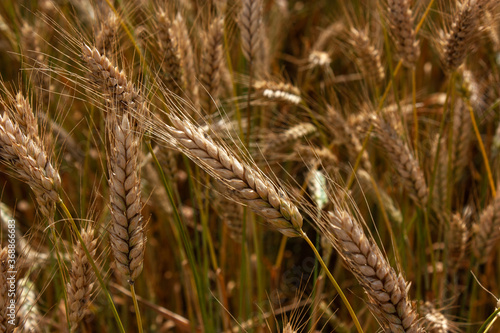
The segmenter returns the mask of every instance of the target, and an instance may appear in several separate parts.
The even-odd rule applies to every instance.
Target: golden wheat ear
[[[79,323],[85,316],[91,303],[91,297],[94,291],[94,285],[96,281],[95,275],[82,246],[79,241],[74,248],[71,266],[70,277],[67,288],[68,298],[69,318],[72,331],[76,331]],[[96,258],[97,243],[98,239],[94,236],[94,230],[90,225],[85,229],[81,229],[80,233],[83,241],[91,257],[95,260]]]
[[[347,266],[367,293],[369,301],[368,306],[385,330],[392,332],[409,332],[414,333],[423,332],[419,322],[415,307],[408,294],[409,284],[400,273],[399,276],[388,262],[376,243],[365,234],[362,226],[354,216],[342,209],[338,208],[328,213],[324,221],[319,223],[321,228],[343,258]]]
[[[109,230],[111,248],[118,268],[127,278],[132,285],[142,271],[145,246],[144,228],[143,224],[140,181],[140,170],[138,162],[140,147],[140,137],[131,126],[131,121],[128,114],[119,117],[115,115],[109,118],[110,151],[108,155],[111,216],[112,220]]]

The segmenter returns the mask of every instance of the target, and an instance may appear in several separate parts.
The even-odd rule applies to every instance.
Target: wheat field
[[[292,332],[480,333],[500,331],[500,193],[500,7],[495,0],[67,0],[2,0],[0,8],[0,332]]]

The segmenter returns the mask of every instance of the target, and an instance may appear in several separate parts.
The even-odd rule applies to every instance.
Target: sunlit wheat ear
[[[423,319],[422,325],[428,333],[458,333],[462,332],[457,326],[457,324],[448,319],[442,312],[435,308],[435,306],[430,302],[426,302],[418,307]]]
[[[419,42],[416,38],[416,35],[414,27],[414,15],[411,8],[411,0],[387,0],[387,13],[386,13],[391,34],[397,50],[398,55],[405,65],[409,67],[414,67],[420,55],[420,49]]]
[[[257,98],[260,98],[265,101],[274,102],[297,105],[302,101],[300,91],[298,88],[288,83],[259,80],[253,83],[253,87]]]
[[[240,161],[233,152],[213,141],[208,134],[187,120],[183,120],[171,113],[169,116],[172,126],[145,118],[144,126],[152,126],[154,135],[160,140],[172,145],[175,149],[179,150],[213,177],[223,183],[227,188],[232,199],[251,208],[255,213],[263,217],[267,222],[268,226],[290,237],[302,236],[302,227],[303,219],[298,209],[283,189],[276,185],[255,166],[251,166]]]
[[[105,55],[109,58],[113,58],[114,54],[116,50],[117,36],[118,29],[120,25],[119,20],[113,12],[109,12],[108,16],[100,22],[100,27],[96,34],[95,39],[95,44],[96,48],[100,54]]]
[[[310,135],[317,132],[317,128],[313,124],[309,123],[301,123],[293,126],[282,132],[277,134],[267,142],[265,144],[264,149],[263,147],[264,152],[282,148],[289,146],[294,143],[301,139]]]
[[[10,271],[8,260],[9,260],[8,253],[8,249],[9,248],[5,247],[0,250],[0,331],[7,332],[8,319],[7,314],[8,309],[7,306],[9,305],[8,290],[9,289],[7,277],[8,277],[8,271]]]
[[[110,141],[110,151],[108,155],[111,216],[112,220],[109,230],[111,247],[117,267],[127,278],[132,285],[142,271],[145,246],[144,228],[143,224],[140,182],[140,170],[138,162],[140,147],[140,137],[131,127],[129,115],[125,114],[121,117],[111,117],[108,126]]]
[[[157,16],[158,32],[157,36],[158,40],[158,44],[165,76],[165,84],[168,89],[177,95],[181,95],[181,90],[183,86],[182,72],[180,56],[178,48],[178,43],[175,35],[172,29],[172,23],[167,13],[161,10]]]
[[[24,277],[18,281],[18,306],[17,315],[19,319],[19,325],[23,328],[22,332],[27,332],[32,333],[43,332],[40,328],[41,324],[42,316],[38,307],[37,301],[38,297],[37,292],[35,288],[35,284],[26,277]]]
[[[440,42],[442,51],[441,57],[444,68],[447,72],[453,72],[463,63],[470,50],[474,47],[475,38],[479,32],[480,19],[484,13],[484,8],[490,0],[466,0],[462,2],[457,2],[457,10],[452,17],[454,18],[450,28],[446,33],[444,37]]]
[[[357,62],[359,67],[367,80],[377,83],[381,83],[385,78],[385,71],[381,61],[380,53],[372,43],[365,31],[351,28],[348,35],[353,49],[357,56]]]
[[[199,100],[199,88],[197,80],[196,67],[194,52],[188,29],[185,21],[182,15],[178,13],[172,24],[172,29],[176,39],[183,73],[185,92],[190,101],[192,102],[196,109],[198,109],[200,101]]]
[[[262,20],[262,0],[242,0],[242,8],[239,19],[239,23],[241,35],[241,45],[244,57],[251,63],[254,62],[259,50],[261,46],[260,36],[260,32]]]
[[[424,207],[427,203],[428,194],[428,190],[423,173],[417,161],[407,146],[390,125],[389,123],[382,120],[379,120],[375,125],[375,132],[381,143],[387,153],[389,159],[398,173],[404,186],[413,200],[418,204]]]
[[[59,198],[58,192],[61,186],[61,182],[60,177],[57,171],[50,162],[49,156],[45,149],[45,146],[23,133],[16,122],[12,121],[6,113],[0,116],[0,161],[9,167],[13,175],[29,185],[34,193],[41,212],[44,216],[52,218],[55,210],[55,205]]]
[[[68,298],[69,317],[72,331],[76,331],[79,323],[84,317],[90,305],[91,298],[93,291],[96,278],[82,246],[78,241],[73,251],[73,256],[71,266],[70,277],[67,288]],[[94,234],[93,228],[89,225],[86,229],[82,229],[80,232],[82,239],[90,255],[94,260],[96,259],[97,239]]]
[[[221,79],[224,57],[223,49],[224,43],[224,20],[221,18],[216,18],[210,25],[207,33],[203,39],[203,50],[201,68],[201,82],[202,86],[201,91],[201,105],[204,111],[209,115],[213,113],[216,107],[212,99],[216,100],[220,97],[221,85]]]
[[[124,72],[119,70],[106,56],[100,54],[96,48],[83,44],[82,51],[83,58],[91,74],[93,81],[111,102],[115,105],[115,109],[121,114],[127,111],[134,112],[140,112],[143,108],[143,100],[139,93],[132,83],[128,81]]]
[[[410,299],[408,295],[409,284],[401,274],[397,274],[391,266],[374,241],[365,235],[363,228],[356,218],[346,211],[337,207],[319,222],[319,226],[335,247],[344,260],[347,266],[367,293],[369,301],[368,307],[386,331],[393,332],[423,332],[420,326],[414,303]]]
[[[472,249],[474,254],[478,260],[482,263],[486,262],[491,254],[497,243],[500,238],[500,196],[497,192],[497,196],[494,199],[481,213],[478,222],[473,224]]]

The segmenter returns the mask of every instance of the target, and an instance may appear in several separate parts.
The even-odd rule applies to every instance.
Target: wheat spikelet
[[[68,298],[69,318],[72,331],[76,331],[79,323],[84,317],[90,305],[91,298],[95,282],[95,274],[80,242],[78,242],[73,251],[73,258],[71,264],[70,278],[67,287]],[[95,237],[93,228],[89,225],[86,229],[81,229],[80,233],[83,241],[90,255],[94,260],[96,259],[97,241]]]
[[[20,325],[22,325],[20,332],[35,333],[42,332],[40,328],[41,324],[40,323],[42,317],[38,308],[37,303],[37,292],[35,288],[35,284],[26,277],[24,277],[18,281],[18,305],[17,314],[19,318]]]
[[[203,58],[203,64],[201,76],[201,82],[203,86],[202,91],[201,105],[207,114],[212,114],[214,110],[215,106],[212,99],[216,100],[219,96],[221,87],[221,77],[224,57],[223,52],[224,35],[223,32],[224,22],[222,18],[216,18],[211,24],[207,34],[204,39]]]
[[[375,131],[387,153],[389,159],[398,173],[406,190],[415,202],[424,207],[427,203],[428,194],[428,190],[423,173],[408,147],[398,136],[392,127],[386,122],[380,119],[375,126]]]
[[[310,135],[317,132],[317,128],[313,124],[309,123],[300,123],[276,135],[277,136],[270,141],[264,151],[268,151],[271,149],[276,149],[281,148],[293,143],[302,138]]]
[[[329,212],[326,221],[319,223],[322,229],[344,259],[349,269],[363,287],[369,298],[369,308],[387,332],[406,332],[410,333],[423,332],[420,326],[414,304],[410,300],[408,294],[409,285],[401,274],[397,275],[395,271],[390,265],[376,244],[366,236],[360,223],[346,211],[336,208],[333,212]]]
[[[239,20],[239,24],[241,33],[241,45],[243,54],[247,60],[251,63],[254,61],[261,46],[260,35],[260,31],[262,22],[262,4],[261,0],[242,0],[242,8]]]
[[[188,97],[197,110],[200,102],[199,99],[199,88],[196,77],[195,56],[194,58],[193,48],[186,23],[182,15],[178,13],[172,24],[172,30],[177,41],[178,51],[180,56],[180,60],[183,72],[184,85],[186,89],[185,92]]]
[[[358,55],[357,60],[359,66],[366,79],[372,80],[376,83],[381,83],[385,78],[385,73],[384,68],[382,65],[381,58],[378,50],[372,44],[367,34],[363,30],[359,30],[355,28],[351,28],[350,33],[349,31],[350,42],[354,49],[356,54]]]
[[[363,146],[355,132],[349,125],[345,119],[336,111],[332,107],[328,107],[327,112],[327,120],[326,125],[334,136],[347,146],[347,151],[350,161],[354,165],[360,153],[361,155],[361,167],[369,173],[372,171],[372,166],[367,151],[363,150]]]
[[[275,185],[259,170],[239,161],[232,153],[216,143],[203,131],[186,120],[182,120],[174,115],[168,115],[174,127],[164,124],[160,125],[154,121],[144,118],[145,126],[155,126],[155,133],[159,139],[171,144],[175,148],[181,151],[208,173],[225,184],[232,198],[236,201],[249,207],[257,214],[266,219],[268,226],[290,237],[302,236],[302,225],[303,219],[297,208],[282,189]]]
[[[309,55],[309,56],[308,60],[312,67],[313,67],[317,66],[326,68],[330,66],[331,62],[332,61],[330,55],[326,52],[313,50]]]
[[[14,107],[15,111],[13,114],[14,121],[19,125],[20,130],[24,132],[28,138],[32,140],[39,145],[42,143],[39,137],[38,124],[33,111],[28,101],[24,97],[22,93],[19,91],[15,98],[15,102]]]
[[[484,209],[480,215],[479,221],[474,224],[473,226],[472,249],[477,259],[482,263],[486,262],[493,250],[500,236],[500,195],[497,195],[491,203]]]
[[[145,242],[143,223],[140,184],[140,170],[138,162],[140,147],[140,137],[130,126],[129,115],[124,115],[120,118],[114,117],[109,121],[110,150],[108,158],[109,168],[110,204],[112,222],[109,230],[111,246],[117,267],[127,278],[132,285],[142,271]]]
[[[45,150],[44,146],[39,144],[24,134],[16,123],[12,121],[6,113],[0,119],[0,161],[10,167],[14,175],[29,185],[35,194],[41,213],[47,217],[52,217],[55,209],[55,205],[59,198],[58,191],[61,185],[60,177],[57,171],[52,165]]]
[[[270,101],[297,105],[301,103],[300,91],[298,88],[290,84],[281,82],[265,81],[257,81],[253,83],[253,88],[255,89],[257,96],[265,100]]]
[[[99,30],[97,31],[95,39],[95,46],[99,53],[109,58],[113,57],[115,51],[115,47],[117,36],[117,34],[120,23],[118,19],[114,13],[110,11],[105,19],[101,21]]]
[[[462,3],[458,2],[458,12],[454,14],[454,19],[449,31],[446,34],[441,42],[442,54],[442,62],[445,70],[449,72],[455,71],[464,61],[468,53],[474,45],[474,40],[477,34],[479,26],[479,20],[482,14],[483,5],[490,0],[466,0]]]
[[[461,331],[457,326],[457,325],[447,318],[442,312],[435,308],[431,302],[426,302],[420,306],[420,311],[422,315],[423,319],[423,325],[425,329],[428,333],[460,333]]]
[[[457,213],[453,214],[450,222],[449,229],[447,233],[448,253],[449,264],[452,269],[456,269],[462,260],[464,258],[468,240],[469,240],[469,231],[465,222],[464,217]]]
[[[433,139],[432,154],[433,158],[432,165],[436,164],[435,163],[435,159],[438,159],[436,167],[437,168],[436,173],[432,199],[433,199],[433,206],[436,212],[443,212],[446,207],[447,209],[447,201],[449,193],[448,188],[448,175],[449,177],[448,168],[448,141],[446,137],[442,137],[439,142],[439,134],[436,134],[434,141]],[[440,141],[440,148],[439,155],[436,154],[438,145]]]
[[[387,0],[387,15],[389,23],[390,31],[393,37],[399,56],[405,65],[409,67],[413,67],[417,61],[420,55],[419,41],[416,40],[416,34],[413,26],[414,22],[413,13],[410,7],[410,0]]]
[[[172,23],[166,12],[160,11],[157,17],[158,29],[158,42],[162,63],[166,77],[165,80],[166,87],[171,91],[177,95],[181,94],[183,80],[182,77],[182,73],[181,62],[179,53],[177,40],[175,39],[175,35],[172,29]]]
[[[98,50],[94,47],[92,48],[84,44],[82,48],[82,54],[87,66],[88,66],[95,84],[100,87],[115,106],[119,113],[122,114],[127,111],[136,112],[140,112],[143,107],[143,101],[140,95],[132,83],[128,81],[124,72],[119,70],[119,68],[114,66],[112,62],[105,56],[100,54]]]

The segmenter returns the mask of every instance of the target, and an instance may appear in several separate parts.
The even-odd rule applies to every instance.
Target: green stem
[[[335,279],[330,272],[324,261],[314,245],[307,235],[302,231],[301,237],[305,240],[313,251],[317,259],[327,275],[329,279],[332,283],[337,292],[338,293],[350,314],[357,329],[358,333],[363,333],[363,330],[357,318],[355,313],[346,297],[343,292],[341,288],[338,284]]]
[[[138,304],[137,300],[134,285],[133,283],[134,282],[130,283],[130,289],[132,297],[137,320],[137,324],[139,332],[139,333],[143,333],[142,321]]]

